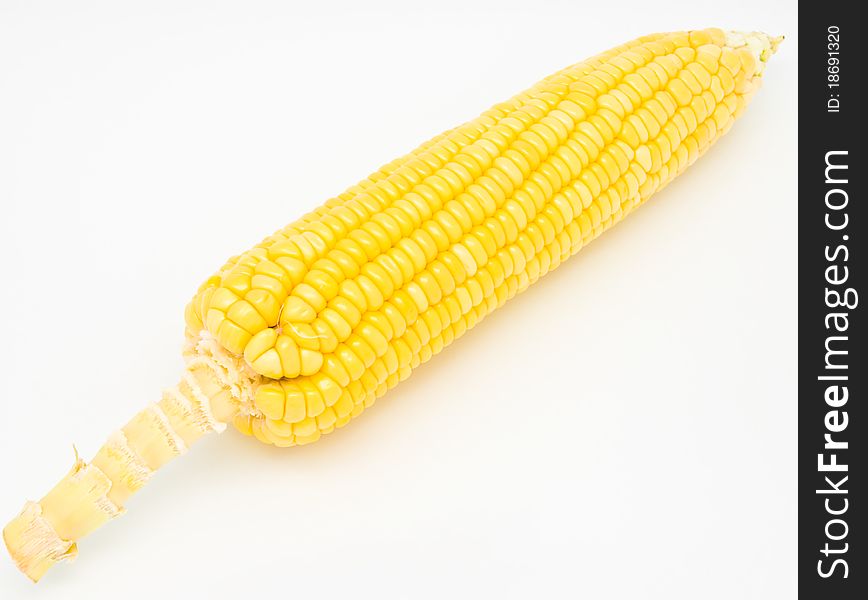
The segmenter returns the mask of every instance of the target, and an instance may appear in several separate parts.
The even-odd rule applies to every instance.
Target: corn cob
[[[562,70],[471,121],[434,138],[227,263],[201,286],[186,309],[186,369],[180,382],[111,437],[89,464],[76,457],[72,470],[39,502],[29,502],[4,530],[4,540],[19,568],[35,581],[54,563],[74,557],[77,540],[122,512],[129,497],[149,480],[153,473],[209,431],[222,431],[230,421],[242,432],[279,447],[306,444],[347,424],[410,373],[493,311],[627,215],[696,160],[735,121],[760,85],[761,75],[781,38],[708,29],[646,36]]]

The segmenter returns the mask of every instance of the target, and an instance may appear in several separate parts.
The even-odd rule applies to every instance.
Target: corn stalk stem
[[[187,366],[179,383],[163,393],[162,399],[139,412],[123,427],[111,435],[88,464],[76,454],[72,468],[39,502],[27,501],[22,510],[3,530],[3,538],[9,552],[19,569],[35,582],[54,564],[72,559],[78,554],[77,541],[124,512],[127,500],[147,483],[158,469],[185,452],[196,441],[210,432],[220,432],[239,414],[250,410],[255,377],[241,360],[223,351],[215,341],[204,333],[190,340],[186,350]]]

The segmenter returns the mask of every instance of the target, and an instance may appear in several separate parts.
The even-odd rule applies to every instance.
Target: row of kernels
[[[467,262],[465,259],[464,263],[467,264]],[[561,179],[563,179],[563,176],[561,176]],[[478,256],[476,260],[477,260],[478,263]]]
[[[504,137],[510,137],[507,135],[505,135],[504,131],[501,127],[501,129],[495,129],[493,134],[488,136],[484,141],[500,140],[501,145],[505,144]],[[550,105],[554,105],[558,100],[558,96],[553,94],[549,99]],[[457,184],[453,184],[453,191],[457,188]],[[551,122],[549,125],[551,126]]]
[[[428,197],[426,202],[417,202],[414,207],[423,209],[437,199],[441,200],[449,194],[453,193],[468,181],[467,176],[462,181],[456,176],[454,180],[450,182],[451,188],[441,185],[438,179],[430,178],[426,181],[439,187],[435,196],[429,187],[420,186],[420,191]],[[355,254],[358,262],[365,262],[384,250],[387,244],[391,244],[393,241],[384,237],[379,240],[375,240],[360,252],[356,251],[356,246],[347,242],[343,242],[347,251],[351,254]],[[456,214],[463,217],[460,205],[453,204],[446,208],[451,208],[451,213],[444,211],[437,215],[441,223],[445,223],[447,230],[452,224]],[[374,239],[369,232],[366,239],[363,233],[357,233],[356,242],[363,242]],[[418,216],[418,211],[406,210],[408,206],[404,205],[405,213],[409,213],[413,216]],[[414,229],[420,225],[412,219],[409,226]],[[416,194],[413,198],[421,198],[420,194]],[[415,252],[412,257],[419,256]],[[486,147],[483,143],[481,147]],[[305,287],[305,291],[310,292]]]
[[[263,249],[283,241],[308,229],[323,232],[322,226],[333,224],[336,220],[339,227],[331,227],[335,237],[340,237],[344,232],[342,224],[327,213],[328,209],[345,204],[359,193],[371,187],[377,182],[387,177],[406,163],[416,160],[417,153],[424,151],[441,142],[452,132],[447,131],[422,144],[413,152],[386,165],[352,188],[356,193],[346,192],[328,200],[320,207],[267,238],[252,251]],[[207,300],[213,291],[230,272],[242,256],[236,256],[229,259],[216,276],[211,277],[202,285],[189,305],[187,316],[188,327],[193,331],[198,331],[204,324],[204,316],[208,309]],[[257,275],[253,276],[252,288],[263,287],[279,300],[288,294],[291,284],[282,291],[274,283],[274,273],[270,273],[271,281],[261,281],[265,286],[258,286],[256,280]],[[283,265],[290,274],[297,271],[297,265]]]
[[[659,172],[653,173],[652,181],[643,195],[643,199],[662,187],[696,160],[703,151],[718,137],[727,131],[734,119],[734,112],[737,108],[739,96],[735,94],[730,94],[721,99],[712,112],[698,122],[694,114],[691,123],[683,125],[684,130],[677,132],[680,139],[669,148],[669,157],[664,153],[661,158],[664,163]]]
[[[319,350],[299,345],[292,336],[279,332],[275,329],[268,328],[262,330],[252,337],[243,350],[243,356],[256,372],[270,378],[295,377],[302,375],[310,375],[316,373],[322,365],[323,355]]]
[[[460,299],[468,298],[472,295],[466,292],[462,297],[461,292],[458,292]],[[508,268],[510,271],[514,269],[514,259],[510,264]],[[530,251],[526,250],[524,251],[525,257],[533,252],[533,248]],[[568,220],[565,216],[561,216],[561,221],[564,222]],[[522,256],[519,254],[514,254],[509,258],[513,258],[513,256]],[[459,304],[466,304],[466,302],[459,302]],[[424,311],[424,307],[420,307],[423,309]]]
[[[332,407],[321,408],[315,404],[300,420],[300,401],[296,393],[295,401],[287,400],[286,410],[293,411],[287,418],[298,419],[289,423],[283,419],[276,420],[274,409],[264,420],[251,417],[241,419],[237,424],[243,432],[256,435],[264,441],[281,445],[291,445],[307,443],[332,430],[343,425],[373,403],[374,399],[409,375],[411,369],[424,362],[471,326],[468,322],[477,320],[469,314],[465,321],[459,316],[457,321],[449,327],[449,333],[443,331],[432,337],[438,326],[428,326],[426,321],[419,321],[413,330],[409,330],[392,345],[399,352],[392,351],[371,364],[371,368],[346,387]],[[262,392],[263,401],[269,397],[268,393]],[[263,425],[269,429],[268,433],[262,430]]]
[[[569,122],[567,117],[564,113],[563,116],[558,118],[556,117],[554,122],[556,122],[560,125],[566,127],[563,124],[564,121]],[[501,164],[501,169],[507,169],[506,165],[511,165],[512,163],[507,161]],[[565,129],[558,134],[562,137],[566,134],[567,130]],[[516,179],[520,180],[521,176],[521,172],[514,176]],[[374,250],[372,249],[368,254],[373,254]],[[550,126],[548,130],[551,131],[552,127]],[[353,319],[350,319],[352,328],[352,323]],[[400,284],[402,282],[396,282],[396,284]],[[553,142],[549,141],[550,146]],[[559,139],[558,142],[562,141],[564,140]],[[455,228],[458,229],[460,232],[460,228]],[[555,164],[559,164],[556,161]],[[465,265],[467,262],[465,259]],[[306,291],[310,291],[305,288]]]
[[[263,414],[272,419],[280,419],[287,423],[294,423],[309,418],[315,418],[338,402],[344,390],[333,378],[324,374],[317,374],[310,377],[304,377],[291,380],[274,380],[264,383],[257,388],[255,395],[255,406]]]
[[[612,200],[619,199],[623,205],[625,200],[629,200],[623,207],[612,201],[612,213],[607,219],[607,207],[600,208],[601,201],[605,200],[605,194],[596,197],[594,201],[595,206],[588,213],[592,218],[587,220],[586,215],[580,215],[578,223],[582,231],[582,238],[586,243],[589,238],[595,237],[606,227],[623,216],[625,210],[631,210],[636,203],[636,185],[645,185],[646,171],[661,168],[661,164],[664,160],[668,160],[671,153],[669,146],[669,138],[662,134],[654,141],[660,143],[663,139],[664,151],[660,150],[655,142],[643,147],[646,152],[646,165],[641,168],[633,168],[626,179],[632,182],[631,189],[624,189],[616,194],[614,188],[609,190],[608,198]],[[671,120],[661,128],[665,135],[669,132],[669,126],[674,127]],[[573,251],[577,250],[582,245],[576,244]],[[675,145],[679,144],[680,140],[672,142]],[[719,119],[720,112],[716,112]]]
[[[306,231],[290,240],[279,240],[268,248],[257,247],[245,255],[252,259],[247,266],[255,266],[256,262],[270,256],[274,258],[279,256],[294,258],[301,262],[314,260],[327,246],[327,242],[321,238],[327,237],[319,228],[320,235],[313,231]],[[350,209],[354,209],[363,214],[368,210],[375,210],[382,206],[381,202],[369,202],[367,206],[359,202],[358,195],[369,193],[361,189],[360,193],[338,205],[335,209],[346,209],[338,213],[346,217],[349,213],[348,220],[354,222],[360,215],[354,214]],[[229,272],[229,283],[242,287],[249,287],[249,283],[244,281],[244,277],[253,275],[242,271]],[[381,181],[381,187],[392,194],[398,194],[397,190],[386,178]],[[290,266],[296,268],[287,271],[298,270],[298,265],[290,262]],[[436,147],[438,143],[442,144],[443,140],[430,145]],[[371,199],[374,197],[366,194],[365,198]],[[460,130],[457,135],[465,135]],[[448,141],[449,136],[443,138]]]

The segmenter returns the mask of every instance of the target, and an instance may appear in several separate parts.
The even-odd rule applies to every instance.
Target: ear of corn
[[[232,422],[241,431],[276,446],[304,445],[347,424],[410,373],[493,311],[627,215],[696,160],[734,122],[760,85],[762,70],[779,41],[760,33],[742,34],[710,29],[646,36],[558,72],[467,123],[429,141],[229,262],[202,285],[186,309],[188,367],[181,382],[110,438],[89,464],[77,458],[71,472],[38,503],[31,502],[3,531],[7,546],[20,568],[35,581],[54,563],[75,556],[77,540],[121,512],[126,501],[157,470],[204,434]]]

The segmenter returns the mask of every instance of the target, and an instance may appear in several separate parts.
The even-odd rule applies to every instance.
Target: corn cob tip
[[[759,76],[763,74],[767,62],[776,52],[778,47],[784,41],[784,36],[772,36],[763,32],[755,31],[750,32],[736,31],[727,31],[725,34],[725,46],[732,49],[744,48],[754,57],[756,67],[755,75]]]

